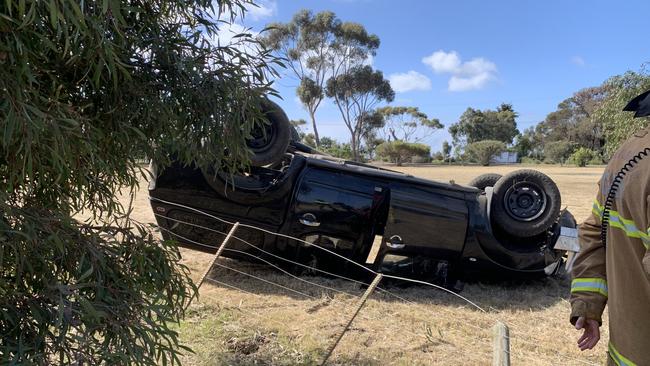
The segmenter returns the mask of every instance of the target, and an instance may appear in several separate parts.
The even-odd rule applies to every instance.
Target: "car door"
[[[401,182],[391,182],[389,210],[384,233],[384,245],[380,256],[390,253],[399,255],[410,256],[420,255],[443,260],[452,261],[458,259],[463,250],[468,223],[468,208],[463,193],[443,188]]]
[[[385,184],[371,177],[340,170],[312,166],[306,169],[299,183],[292,206],[287,217],[288,228],[287,233],[316,246],[310,247],[307,243],[302,244],[289,241],[287,244],[298,252],[297,256],[302,262],[317,263],[338,266],[349,266],[343,260],[316,247],[325,248],[358,263],[364,263],[372,242],[375,231],[382,227],[377,214],[386,198]]]

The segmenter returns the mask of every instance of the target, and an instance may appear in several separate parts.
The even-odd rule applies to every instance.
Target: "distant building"
[[[499,154],[495,156],[491,159],[491,163],[498,164],[514,164],[518,162],[518,152],[504,151]]]

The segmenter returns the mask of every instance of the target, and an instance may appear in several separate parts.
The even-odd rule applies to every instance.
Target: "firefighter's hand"
[[[579,317],[575,324],[576,329],[580,330],[584,329],[583,333],[577,342],[580,349],[582,351],[593,348],[598,342],[600,338],[599,323],[595,320],[587,319],[584,317]]]

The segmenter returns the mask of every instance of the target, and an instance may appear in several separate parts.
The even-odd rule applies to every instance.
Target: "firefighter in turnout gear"
[[[583,331],[578,340],[578,347],[582,350],[594,348],[600,337],[601,314],[608,303],[610,334],[608,349],[608,365],[630,366],[650,365],[650,155],[640,154],[643,150],[650,152],[650,127],[636,133],[620,147],[611,159],[599,183],[599,189],[593,204],[592,214],[579,228],[580,250],[572,270],[571,297],[570,301],[572,308],[570,321],[578,329]],[[650,115],[650,91],[632,100],[624,110],[636,112],[634,117],[645,117]],[[625,174],[618,185],[610,207],[606,210],[606,201],[616,177],[623,170]],[[607,223],[606,241],[600,239],[603,216]]]

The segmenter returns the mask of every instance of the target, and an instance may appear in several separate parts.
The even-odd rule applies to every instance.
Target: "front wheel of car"
[[[551,178],[538,171],[526,169],[512,172],[499,179],[495,185],[492,200],[492,209],[491,214],[493,222],[506,232],[517,237],[531,237],[541,233],[551,228],[558,218],[560,213],[561,199],[560,191]]]
[[[468,185],[479,189],[484,191],[486,187],[494,187],[495,183],[503,176],[496,173],[487,173],[478,176],[471,180]]]

